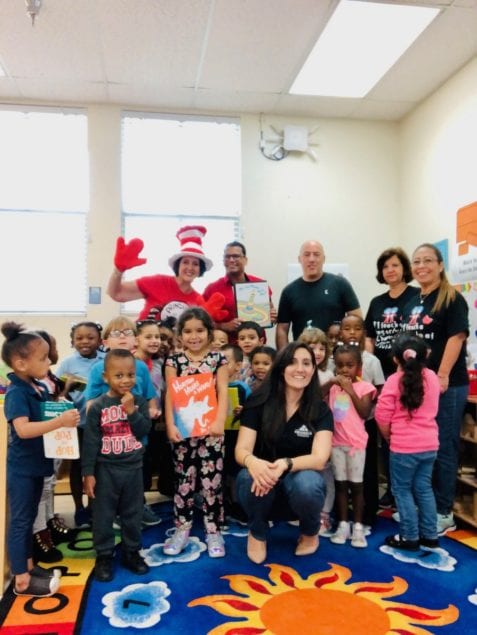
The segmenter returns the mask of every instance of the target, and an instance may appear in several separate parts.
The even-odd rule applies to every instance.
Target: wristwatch
[[[292,459],[288,457],[284,457],[284,459],[287,465],[286,469],[283,473],[283,475],[287,474],[292,470],[293,466],[293,461]]]

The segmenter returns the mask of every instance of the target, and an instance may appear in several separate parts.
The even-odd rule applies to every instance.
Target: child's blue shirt
[[[92,369],[100,360],[104,359],[105,353],[101,351],[97,351],[97,356],[93,358],[88,358],[81,356],[79,352],[75,351],[72,355],[62,361],[56,370],[55,374],[60,378],[64,375],[74,375],[82,379],[87,383]],[[84,426],[86,421],[86,402],[84,390],[75,390],[67,393],[80,413],[80,426]]]
[[[32,380],[35,385],[40,389],[40,395],[32,385],[21,379],[13,373],[9,373],[8,378],[11,382],[6,390],[4,409],[6,419],[11,424],[7,458],[8,472],[25,476],[40,477],[53,475],[53,460],[44,456],[43,436],[25,439],[18,436],[12,423],[14,419],[25,417],[32,422],[38,422],[42,420],[42,403],[48,400],[49,396],[46,387],[40,381]]]
[[[136,375],[136,382],[131,391],[134,395],[142,396],[148,401],[156,397],[156,391],[152,382],[149,371],[146,365],[143,361],[135,359]],[[84,392],[84,397],[87,402],[107,392],[109,387],[103,378],[104,366],[104,359],[97,362],[91,369],[86,388]]]

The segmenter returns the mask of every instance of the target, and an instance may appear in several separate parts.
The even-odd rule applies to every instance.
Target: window
[[[229,118],[193,117],[125,112],[122,119],[122,204],[124,238],[141,237],[145,244],[143,254],[148,260],[147,264],[128,272],[127,278],[132,279],[156,273],[172,273],[167,261],[180,247],[175,235],[180,227],[187,224],[202,224],[208,229],[203,244],[204,252],[214,263],[212,270],[194,282],[194,288],[201,292],[209,282],[223,275],[222,258],[224,244],[239,237],[239,221],[241,206],[241,161],[239,120]],[[142,306],[142,302],[129,302],[126,310],[137,313]]]
[[[84,313],[86,305],[86,222],[89,197],[89,185],[87,139],[87,120],[85,114],[76,110],[40,109],[12,107],[1,107],[0,112],[0,173],[1,177],[0,200],[0,263],[2,274],[2,292],[0,296],[0,312],[12,314],[21,313]]]

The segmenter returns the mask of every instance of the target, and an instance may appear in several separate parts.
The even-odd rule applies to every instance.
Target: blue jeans
[[[300,531],[303,535],[312,536],[317,535],[320,525],[320,516],[326,493],[326,487],[324,479],[320,472],[312,470],[305,470],[287,474],[266,496],[258,497],[250,491],[253,481],[247,469],[242,469],[237,476],[236,483],[237,498],[248,516],[248,523],[250,532],[256,539],[266,541],[269,527],[268,521],[272,515],[272,506],[280,505],[283,497],[283,507],[289,507],[299,521]]]
[[[439,429],[439,448],[434,473],[434,490],[436,499],[437,513],[446,515],[451,512],[455,496],[458,467],[459,443],[462,420],[468,394],[468,385],[451,387],[440,396],[438,413],[436,418]]]
[[[11,570],[13,575],[25,573],[28,569],[27,560],[32,557],[33,539],[33,526],[41,497],[43,486],[44,476],[25,476],[12,471],[7,466],[7,487],[9,506],[9,520],[7,544]]]
[[[437,452],[433,451],[417,453],[398,453],[390,451],[390,460],[391,489],[396,502],[400,517],[400,537],[407,540],[416,540],[420,537],[430,539],[437,539],[437,519],[436,504],[432,487],[432,474]]]

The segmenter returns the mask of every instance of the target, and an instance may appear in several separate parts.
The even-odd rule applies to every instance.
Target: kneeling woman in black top
[[[247,401],[241,416],[241,425],[235,451],[236,461],[244,467],[236,478],[237,496],[249,519],[249,533],[247,547],[247,555],[253,562],[260,563],[266,559],[266,543],[270,517],[275,499],[279,496],[299,520],[300,536],[295,551],[295,555],[309,555],[317,550],[321,511],[326,491],[325,483],[321,473],[330,457],[333,426],[332,416],[327,406],[321,399],[314,354],[306,344],[299,342],[292,342],[279,352],[265,381]]]

